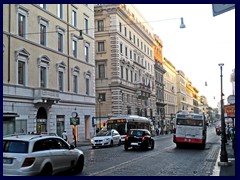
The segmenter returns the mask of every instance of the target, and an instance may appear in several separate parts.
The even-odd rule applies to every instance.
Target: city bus
[[[125,137],[129,130],[132,129],[146,129],[150,131],[151,131],[153,124],[149,118],[143,117],[136,115],[118,115],[120,116],[113,117],[109,119],[106,121],[107,125],[107,129],[116,129],[119,133],[121,135],[121,139],[122,143],[125,141]]]
[[[198,145],[202,148],[200,149],[205,149],[207,133],[207,125],[206,121],[205,116],[204,114],[200,114],[183,112],[178,112],[180,113],[176,113],[175,120],[175,125],[173,133],[173,142],[177,145],[175,146],[180,147],[183,145],[190,144],[194,144]]]

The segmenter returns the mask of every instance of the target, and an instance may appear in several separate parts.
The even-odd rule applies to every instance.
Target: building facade
[[[154,50],[155,68],[154,67],[155,73],[155,80],[156,98],[156,108],[155,123],[155,127],[159,127],[161,123],[161,122],[165,117],[165,105],[166,105],[164,101],[164,79],[163,77],[166,72],[166,71],[163,67],[163,57],[162,55],[163,43],[159,36],[155,34],[154,36],[155,38]]]
[[[135,114],[152,118],[155,116],[156,104],[156,99],[154,85],[154,48],[153,50],[154,37],[151,29],[146,22],[146,21],[133,5],[123,4],[99,4],[94,7],[95,25],[96,29],[95,33],[96,59],[96,100],[98,101],[96,111],[97,111],[96,115],[103,117],[115,116],[121,114]]]
[[[3,108],[3,124],[4,134],[10,134],[16,132],[33,132],[37,133],[46,132],[53,132],[61,135],[62,131],[66,130],[70,138],[75,133],[78,141],[83,140],[90,139],[94,131],[92,124],[92,117],[95,116],[95,91],[94,30],[94,9],[93,5],[83,4],[4,4],[3,13]],[[70,121],[71,118],[75,118],[80,121],[79,125],[76,121]],[[74,111],[76,117],[72,117]]]
[[[164,100],[166,104],[165,109],[165,117],[169,119],[173,117],[171,116],[177,112],[177,90],[176,86],[177,78],[177,74],[178,74],[174,66],[168,59],[164,58],[163,65],[163,66],[166,71],[166,72],[164,75],[164,86],[165,84],[164,93]]]

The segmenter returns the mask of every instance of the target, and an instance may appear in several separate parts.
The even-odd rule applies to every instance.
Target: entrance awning
[[[18,117],[20,116],[16,113],[8,112],[4,113],[3,112],[3,117]]]

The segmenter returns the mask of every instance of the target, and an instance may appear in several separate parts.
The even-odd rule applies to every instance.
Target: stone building
[[[153,43],[154,45],[154,37],[151,29],[145,19],[135,7],[134,5],[126,4],[100,4],[95,6],[94,11],[96,32],[95,30],[96,64],[96,98],[98,102],[96,108],[97,114],[95,115],[103,117],[115,116],[121,114],[135,114],[145,116],[151,118],[155,116],[156,106],[156,98],[154,86],[154,64],[155,66]]]
[[[95,76],[94,45],[94,6],[86,4],[4,4],[3,7],[3,107],[3,134],[10,134],[16,132],[37,132],[35,133],[47,132],[61,134],[65,129],[70,138],[74,131],[78,141],[89,139],[93,133],[92,118],[95,114]],[[70,118],[75,118],[71,120],[79,120],[80,124],[71,125],[70,123]],[[75,123],[78,121],[71,121]]]

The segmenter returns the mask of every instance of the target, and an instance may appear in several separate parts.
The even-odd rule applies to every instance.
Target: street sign
[[[231,104],[235,104],[235,95],[229,95],[227,99],[228,103]]]
[[[235,117],[235,105],[225,105],[224,108],[225,117]]]
[[[213,14],[213,16],[216,16],[231,10],[235,8],[235,4],[212,4]]]

